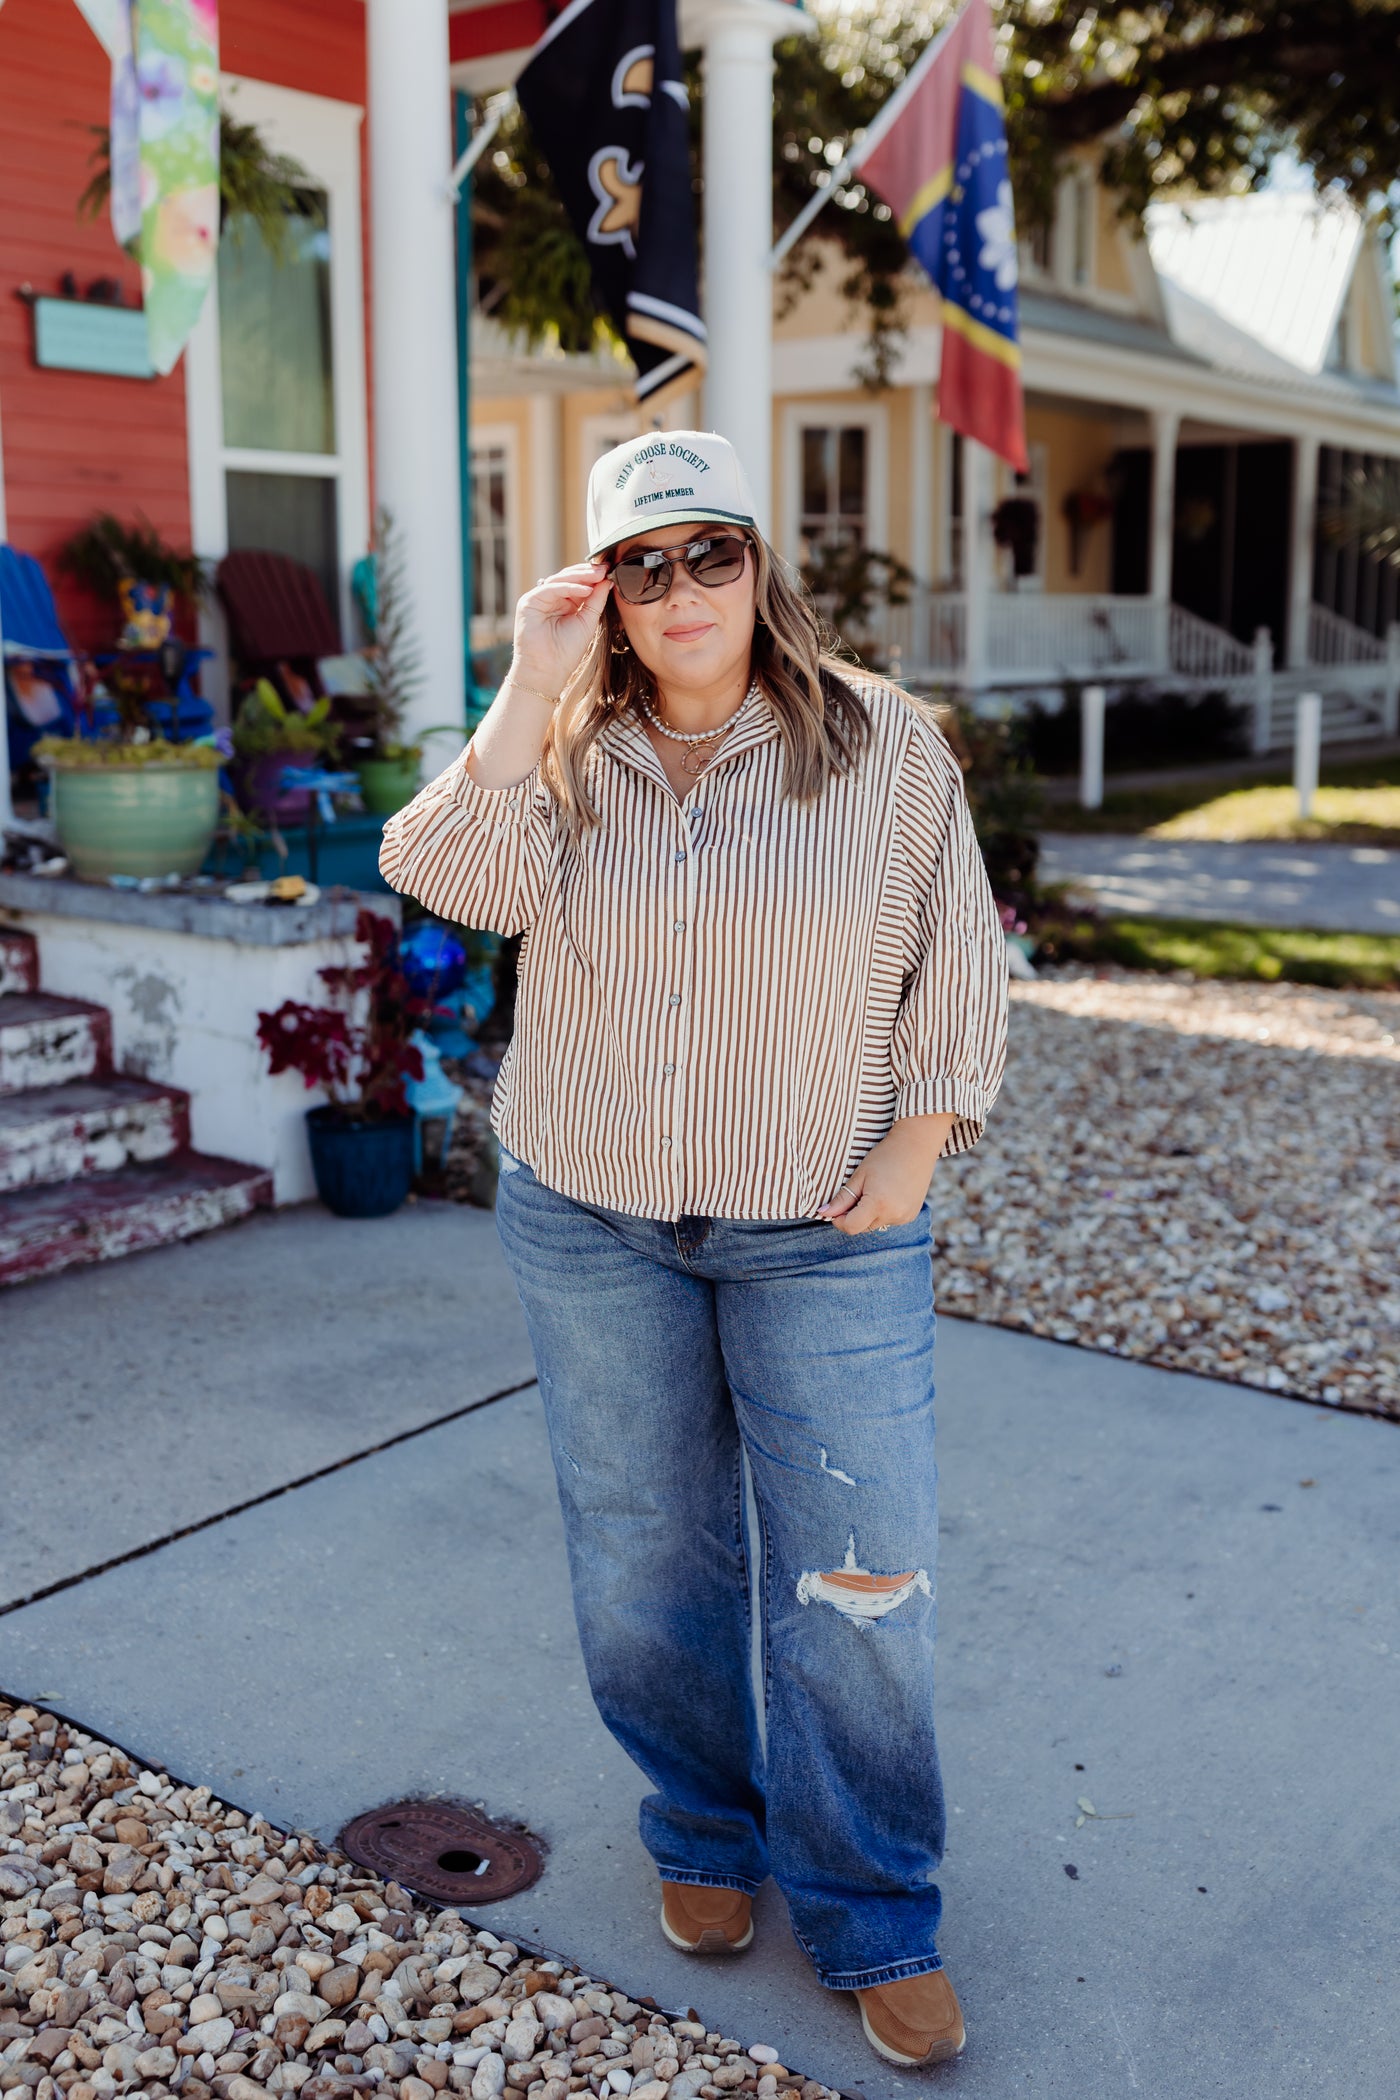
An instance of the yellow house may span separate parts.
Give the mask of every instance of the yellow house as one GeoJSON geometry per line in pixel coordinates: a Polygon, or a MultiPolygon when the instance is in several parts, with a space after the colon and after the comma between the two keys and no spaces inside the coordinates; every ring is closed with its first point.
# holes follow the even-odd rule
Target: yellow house
{"type": "MultiPolygon", "coordinates": [[[[1296,692],[1323,689],[1325,736],[1394,734],[1400,665],[1400,573],[1327,539],[1318,515],[1365,462],[1400,460],[1400,382],[1386,276],[1378,244],[1349,205],[1286,192],[1153,208],[1144,238],[1123,219],[1086,158],[1061,180],[1052,226],[1022,247],[1020,296],[1030,473],[1018,478],[938,422],[939,301],[911,266],[905,334],[891,385],[871,392],[855,376],[865,349],[864,318],[840,296],[841,254],[828,239],[810,289],[774,322],[772,515],[775,543],[793,562],[832,538],[896,555],[917,579],[906,604],[883,609],[862,641],[909,676],[1000,694],[1087,678],[1230,686],[1253,700],[1256,749],[1289,741],[1296,692]],[[994,519],[1008,498],[1035,506],[1031,543],[998,549],[985,603],[969,601],[963,553],[969,516],[994,519]]],[[[582,550],[583,485],[594,458],[639,427],[622,363],[526,353],[485,320],[475,324],[471,378],[476,647],[505,639],[517,589],[582,550]]],[[[667,411],[672,428],[701,419],[694,397],[667,411]]]]}

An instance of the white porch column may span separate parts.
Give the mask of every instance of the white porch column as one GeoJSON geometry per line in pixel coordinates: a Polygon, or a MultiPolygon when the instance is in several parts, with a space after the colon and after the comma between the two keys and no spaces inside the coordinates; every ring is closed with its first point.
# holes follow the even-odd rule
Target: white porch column
{"type": "Polygon", "coordinates": [[[1294,440],[1294,468],[1291,507],[1288,614],[1285,661],[1290,668],[1305,666],[1309,660],[1309,625],[1313,583],[1314,535],[1318,477],[1319,442],[1315,435],[1301,434],[1294,440]]]}
{"type": "Polygon", "coordinates": [[[1172,411],[1152,410],[1150,414],[1153,452],[1150,534],[1149,595],[1165,607],[1171,600],[1176,451],[1180,417],[1172,411]]]}
{"type": "Polygon", "coordinates": [[[772,528],[772,276],[766,261],[772,245],[773,44],[783,37],[814,31],[809,17],[781,0],[709,0],[703,11],[691,10],[695,39],[704,50],[704,311],[708,340],[704,422],[734,443],[750,481],[760,528],[769,535],[772,528]]]}
{"type": "Polygon", "coordinates": [[[529,402],[530,580],[551,574],[563,565],[562,528],[563,397],[548,391],[532,395],[529,402]]]}
{"type": "Polygon", "coordinates": [[[964,684],[974,696],[988,678],[990,600],[995,584],[995,551],[991,533],[992,493],[992,456],[979,442],[965,437],[963,443],[963,587],[965,608],[964,684]]]}
{"type": "Polygon", "coordinates": [[[930,650],[930,615],[929,592],[933,565],[934,487],[933,409],[931,386],[924,381],[909,387],[911,496],[909,559],[916,581],[911,603],[910,662],[905,668],[928,669],[930,650]]]}
{"type": "Polygon", "coordinates": [[[465,698],[465,646],[461,564],[460,471],[453,210],[446,188],[452,163],[447,0],[368,0],[369,148],[376,502],[393,512],[425,674],[407,724],[410,732],[461,718],[465,698]]]}

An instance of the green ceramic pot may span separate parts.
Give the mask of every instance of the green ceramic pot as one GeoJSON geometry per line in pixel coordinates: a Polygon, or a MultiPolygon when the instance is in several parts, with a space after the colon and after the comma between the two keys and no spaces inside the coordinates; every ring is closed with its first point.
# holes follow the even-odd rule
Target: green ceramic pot
{"type": "Polygon", "coordinates": [[[363,760],[358,767],[362,800],[367,813],[379,815],[391,815],[412,800],[418,791],[420,760],[419,753],[399,758],[363,760]]]}
{"type": "Polygon", "coordinates": [[[106,765],[83,768],[55,768],[52,781],[52,807],[61,848],[79,878],[100,882],[115,874],[138,876],[198,873],[210,847],[219,815],[219,778],[217,768],[153,764],[128,766],[106,765]]]}

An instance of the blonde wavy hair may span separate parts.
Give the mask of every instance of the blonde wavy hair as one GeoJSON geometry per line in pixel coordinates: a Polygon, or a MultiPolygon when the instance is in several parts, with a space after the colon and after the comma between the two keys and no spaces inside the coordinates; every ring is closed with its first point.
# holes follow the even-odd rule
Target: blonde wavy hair
{"type": "MultiPolygon", "coordinates": [[[[886,685],[854,661],[838,655],[808,591],[757,532],[744,533],[754,553],[757,588],[751,671],[775,713],[786,754],[785,796],[803,804],[817,801],[832,776],[857,771],[871,735],[871,713],[858,686],[886,685]]],[[[636,710],[639,699],[655,700],[654,681],[628,642],[611,593],[593,640],[553,712],[540,763],[541,776],[576,835],[601,821],[586,787],[587,753],[608,723],[636,710]]]]}

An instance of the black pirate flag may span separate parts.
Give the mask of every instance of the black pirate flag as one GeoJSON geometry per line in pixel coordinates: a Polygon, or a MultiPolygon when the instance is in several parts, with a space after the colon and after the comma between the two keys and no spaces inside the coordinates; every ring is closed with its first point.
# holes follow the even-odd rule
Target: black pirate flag
{"type": "Polygon", "coordinates": [[[572,0],[551,24],[517,81],[517,94],[577,232],[587,248],[596,293],[628,343],[638,370],[637,399],[650,405],[693,384],[705,361],[705,330],[698,311],[696,244],[688,142],[687,101],[676,22],[676,0],[572,0]]]}

